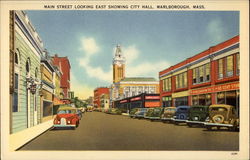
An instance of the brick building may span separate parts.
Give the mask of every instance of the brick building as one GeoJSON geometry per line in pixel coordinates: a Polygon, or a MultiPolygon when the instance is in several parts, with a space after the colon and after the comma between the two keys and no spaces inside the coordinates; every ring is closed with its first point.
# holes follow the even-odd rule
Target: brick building
{"type": "Polygon", "coordinates": [[[70,90],[70,68],[71,68],[69,60],[67,56],[65,57],[58,57],[58,56],[56,53],[55,56],[52,57],[52,61],[53,65],[57,66],[61,69],[62,73],[61,78],[61,87],[63,91],[63,98],[65,99],[69,98],[68,93],[70,90]]]}
{"type": "Polygon", "coordinates": [[[239,89],[240,61],[239,40],[239,36],[236,36],[228,40],[210,48],[183,61],[160,72],[159,71],[160,85],[160,90],[161,104],[166,107],[170,106],[189,105],[209,105],[218,103],[219,104],[229,104],[235,106],[239,112],[239,98],[240,94],[239,89]]]}
{"type": "Polygon", "coordinates": [[[109,94],[109,88],[105,87],[98,87],[100,88],[96,88],[94,91],[94,107],[99,108],[101,107],[101,95],[105,94],[109,94]]]}

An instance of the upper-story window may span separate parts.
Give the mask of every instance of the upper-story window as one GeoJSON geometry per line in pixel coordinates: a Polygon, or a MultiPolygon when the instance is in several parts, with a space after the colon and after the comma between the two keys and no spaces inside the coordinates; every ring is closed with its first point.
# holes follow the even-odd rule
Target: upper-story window
{"type": "Polygon", "coordinates": [[[240,57],[239,53],[237,54],[236,55],[236,74],[239,75],[240,73],[240,57]]]}
{"type": "Polygon", "coordinates": [[[226,77],[230,77],[233,76],[233,55],[229,55],[231,56],[227,56],[226,59],[226,77]]]}
{"type": "Polygon", "coordinates": [[[187,87],[187,72],[186,72],[176,75],[176,88],[178,89],[179,88],[183,88],[187,87]]]}
{"type": "Polygon", "coordinates": [[[210,81],[210,63],[208,63],[206,64],[193,69],[193,84],[197,84],[206,82],[210,81]]]}
{"type": "Polygon", "coordinates": [[[231,77],[235,75],[235,72],[237,76],[239,73],[239,55],[238,53],[236,54],[227,56],[227,57],[222,58],[218,60],[217,61],[217,67],[218,65],[217,70],[218,72],[217,79],[221,79],[231,77]],[[236,63],[236,69],[235,71],[234,66],[236,63]]]}
{"type": "Polygon", "coordinates": [[[163,91],[170,91],[171,89],[171,76],[170,78],[164,79],[163,82],[163,91]]]}

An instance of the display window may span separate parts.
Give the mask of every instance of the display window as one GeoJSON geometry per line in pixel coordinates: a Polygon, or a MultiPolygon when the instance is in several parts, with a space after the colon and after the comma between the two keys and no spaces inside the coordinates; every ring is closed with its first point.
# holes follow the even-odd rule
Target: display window
{"type": "Polygon", "coordinates": [[[218,92],[217,95],[217,104],[226,104],[231,105],[236,107],[236,111],[239,112],[239,106],[240,102],[239,104],[240,98],[239,100],[240,94],[239,90],[236,91],[235,89],[234,91],[218,92]]]}
{"type": "Polygon", "coordinates": [[[188,105],[188,97],[186,96],[184,97],[175,98],[174,101],[175,107],[186,105],[188,105]]]}

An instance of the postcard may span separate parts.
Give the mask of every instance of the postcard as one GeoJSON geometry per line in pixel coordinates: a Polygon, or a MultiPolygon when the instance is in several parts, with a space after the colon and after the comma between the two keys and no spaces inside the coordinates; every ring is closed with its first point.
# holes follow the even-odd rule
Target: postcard
{"type": "Polygon", "coordinates": [[[1,8],[1,159],[135,159],[249,159],[249,66],[249,10],[247,1],[131,1],[37,1],[1,1],[1,8]]]}

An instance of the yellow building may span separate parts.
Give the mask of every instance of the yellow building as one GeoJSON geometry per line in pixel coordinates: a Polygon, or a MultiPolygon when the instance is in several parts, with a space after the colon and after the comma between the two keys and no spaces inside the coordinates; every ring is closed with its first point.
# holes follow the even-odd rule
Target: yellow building
{"type": "Polygon", "coordinates": [[[63,102],[59,100],[63,99],[63,91],[61,87],[61,80],[62,72],[59,67],[55,66],[53,66],[55,71],[53,77],[53,83],[55,88],[54,91],[53,101],[54,105],[64,104],[63,103],[63,102]]]}
{"type": "Polygon", "coordinates": [[[122,53],[121,48],[119,45],[116,48],[116,50],[115,55],[113,59],[113,83],[110,88],[110,104],[113,105],[113,102],[117,100],[138,95],[142,93],[159,93],[159,81],[154,78],[150,77],[126,77],[125,74],[125,58],[122,53]]]}
{"type": "Polygon", "coordinates": [[[53,96],[54,90],[53,79],[53,75],[54,69],[50,62],[49,61],[46,53],[42,59],[41,62],[41,68],[40,66],[41,72],[42,89],[41,92],[41,116],[42,122],[47,121],[53,118],[53,96]]]}

